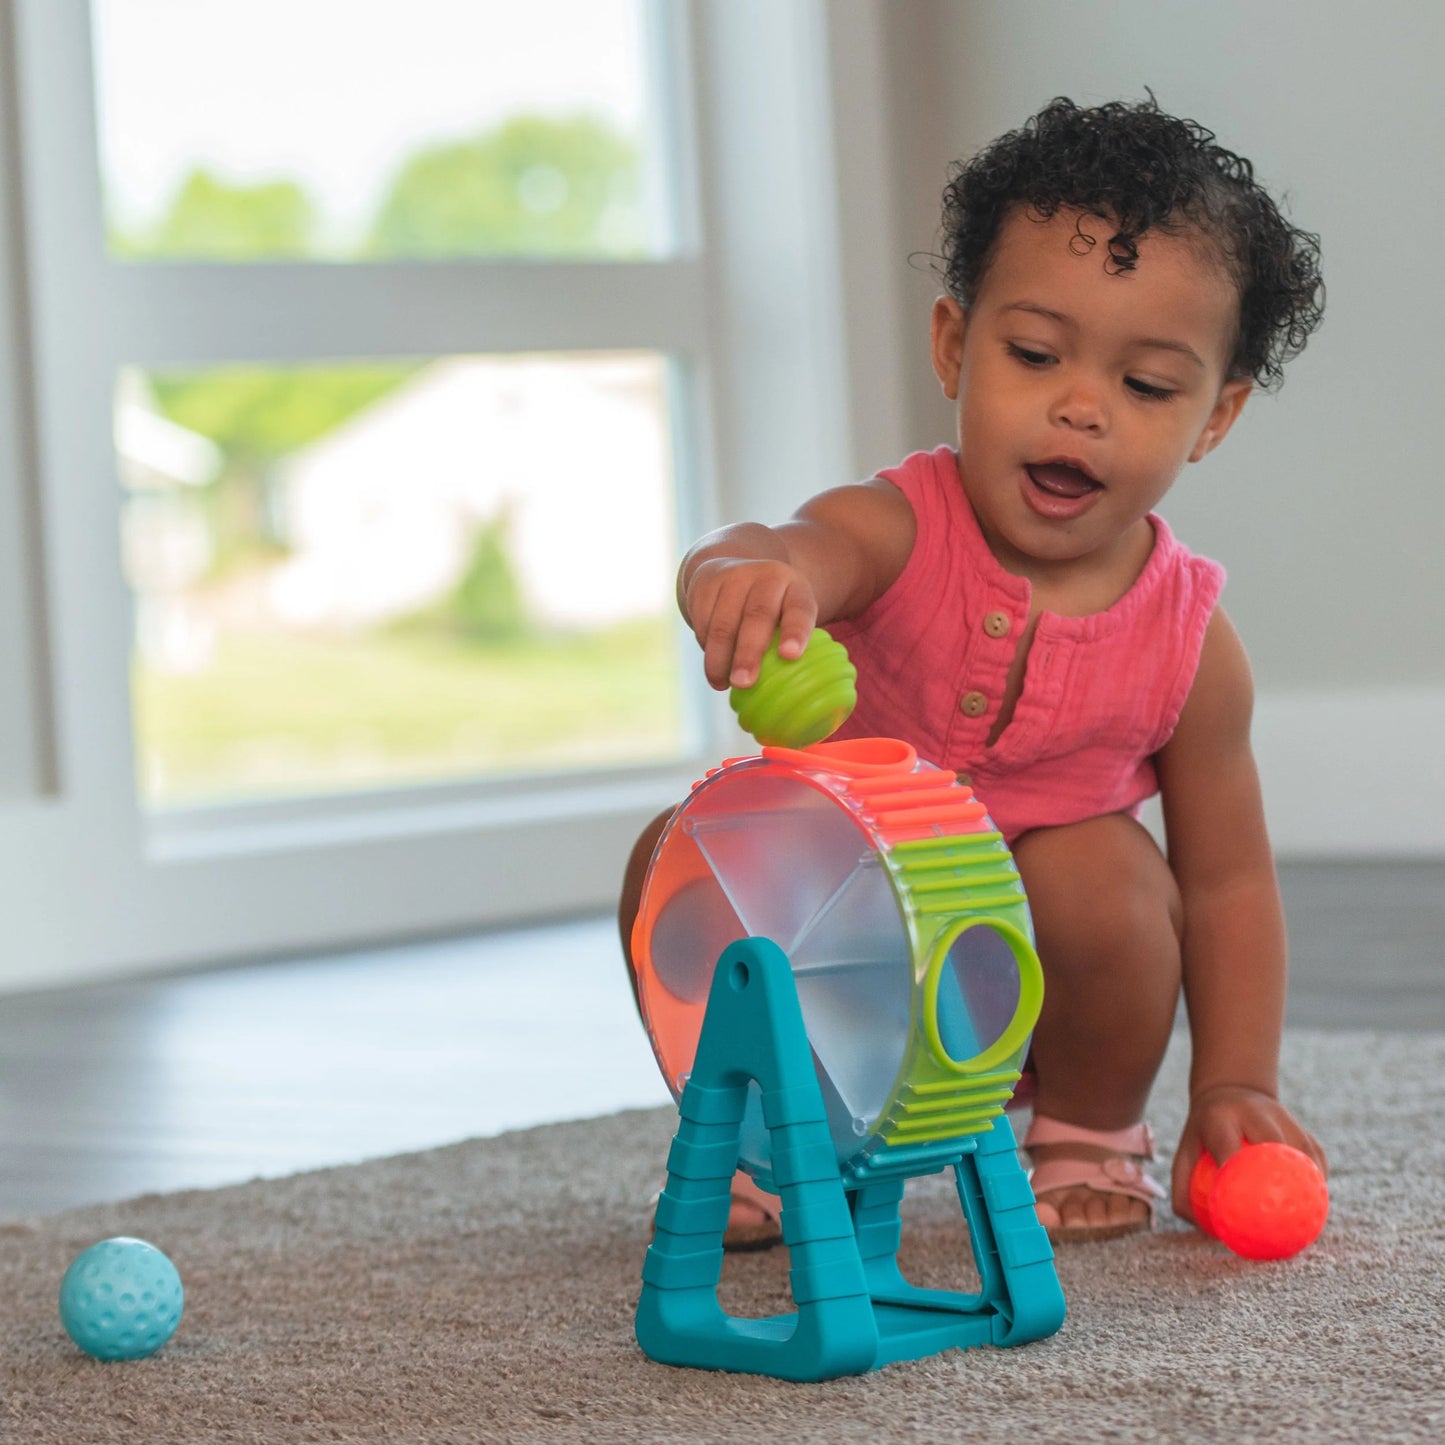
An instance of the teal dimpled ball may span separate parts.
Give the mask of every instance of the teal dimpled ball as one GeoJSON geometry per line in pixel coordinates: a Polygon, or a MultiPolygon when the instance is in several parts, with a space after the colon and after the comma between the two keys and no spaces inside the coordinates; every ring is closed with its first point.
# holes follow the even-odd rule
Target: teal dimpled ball
{"type": "Polygon", "coordinates": [[[83,1351],[102,1361],[138,1360],[157,1352],[171,1337],[179,1324],[183,1307],[183,1291],[179,1274],[170,1259],[153,1245],[135,1238],[115,1237],[95,1243],[75,1258],[63,1278],[59,1294],[59,1315],[66,1332],[83,1351]]]}
{"type": "Polygon", "coordinates": [[[802,748],[824,740],[840,727],[856,706],[856,671],[844,647],[822,629],[814,629],[800,657],[786,661],[777,654],[777,637],[761,659],[757,680],[749,688],[732,688],[729,700],[743,729],[764,746],[802,748]]]}

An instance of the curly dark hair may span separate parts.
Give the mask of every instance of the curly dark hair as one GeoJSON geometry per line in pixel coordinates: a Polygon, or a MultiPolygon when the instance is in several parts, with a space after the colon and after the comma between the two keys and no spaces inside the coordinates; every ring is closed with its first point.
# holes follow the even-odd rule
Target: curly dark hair
{"type": "MultiPolygon", "coordinates": [[[[1215,134],[1194,121],[1163,113],[1150,91],[1147,101],[1082,108],[1066,97],[1056,98],[1018,129],[1004,135],[969,160],[953,165],[943,199],[940,275],[949,293],[967,309],[979,293],[1001,226],[1019,205],[1049,219],[1062,209],[1109,219],[1119,228],[1109,241],[1106,268],[1123,273],[1137,265],[1139,238],[1152,228],[1171,234],[1196,232],[1213,245],[1233,278],[1241,298],[1238,331],[1230,368],[1230,378],[1252,377],[1265,391],[1278,388],[1285,363],[1300,353],[1323,317],[1324,299],[1318,236],[1291,226],[1254,176],[1252,162],[1215,144],[1215,134]]],[[[1094,241],[1081,230],[1075,245],[1092,245],[1094,241]]]]}

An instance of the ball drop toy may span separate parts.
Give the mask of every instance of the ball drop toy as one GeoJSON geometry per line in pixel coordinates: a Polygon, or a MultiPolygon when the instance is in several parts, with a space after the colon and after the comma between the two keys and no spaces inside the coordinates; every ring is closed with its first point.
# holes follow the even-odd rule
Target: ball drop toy
{"type": "Polygon", "coordinates": [[[848,718],[856,704],[856,671],[844,647],[822,629],[814,629],[800,657],[787,661],[779,656],[776,636],[761,660],[757,679],[749,688],[732,688],[729,700],[743,729],[764,746],[803,748],[825,740],[848,718]]]}
{"type": "Polygon", "coordinates": [[[1234,1253],[1250,1260],[1290,1259],[1316,1240],[1323,1229],[1329,1209],[1328,1189],[1321,1173],[1309,1157],[1290,1146],[1273,1142],[1244,1145],[1220,1167],[1207,1152],[1202,1154],[1191,1177],[1190,1198],[1200,1228],[1214,1235],[1234,1253]]]}
{"type": "Polygon", "coordinates": [[[649,862],[632,937],[640,1010],[661,1071],[678,1105],[678,1124],[645,1264],[634,1330],[643,1352],[663,1363],[804,1380],[824,1380],[964,1346],[1013,1346],[1054,1334],[1065,1317],[1064,1297],[1005,1110],[1018,1083],[1044,992],[1023,883],[1002,835],[970,788],[896,737],[822,741],[851,711],[855,674],[838,642],[816,630],[802,659],[765,658],[756,686],[733,693],[740,722],[763,748],[710,769],[666,823],[649,862]],[[729,1315],[716,1292],[736,1168],[780,1199],[794,1311],[760,1319],[729,1315]],[[975,1290],[919,1289],[897,1265],[905,1183],[952,1169],[976,1267],[975,1290]]]}
{"type": "Polygon", "coordinates": [[[70,1337],[84,1352],[104,1361],[143,1359],[159,1350],[176,1331],[183,1309],[183,1291],[179,1274],[170,1259],[156,1247],[139,1239],[121,1236],[99,1241],[78,1255],[65,1274],[59,1290],[59,1318],[70,1337]]]}

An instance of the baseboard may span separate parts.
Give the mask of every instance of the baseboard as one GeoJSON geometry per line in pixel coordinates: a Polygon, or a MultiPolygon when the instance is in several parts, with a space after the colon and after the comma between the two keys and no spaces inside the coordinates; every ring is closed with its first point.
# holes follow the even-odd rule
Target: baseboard
{"type": "Polygon", "coordinates": [[[1378,688],[1346,692],[1285,692],[1261,694],[1256,703],[1254,737],[1272,838],[1280,857],[1445,857],[1445,688],[1378,688]]]}
{"type": "MultiPolygon", "coordinates": [[[[1445,858],[1445,689],[1411,688],[1350,693],[1315,691],[1268,693],[1257,698],[1253,732],[1272,844],[1280,860],[1336,859],[1445,858]]],[[[1162,817],[1156,797],[1144,806],[1143,821],[1163,844],[1162,817]]]]}

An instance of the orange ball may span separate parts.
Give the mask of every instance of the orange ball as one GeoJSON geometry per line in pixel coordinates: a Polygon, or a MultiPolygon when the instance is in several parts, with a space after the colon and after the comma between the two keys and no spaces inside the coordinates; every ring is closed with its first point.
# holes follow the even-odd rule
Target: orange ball
{"type": "Polygon", "coordinates": [[[1329,1207],[1328,1190],[1322,1175],[1308,1155],[1280,1142],[1244,1145],[1220,1167],[1206,1206],[1213,1233],[1234,1253],[1251,1260],[1274,1260],[1292,1257],[1313,1242],[1323,1230],[1329,1207]]]}
{"type": "Polygon", "coordinates": [[[1203,1151],[1197,1161],[1191,1176],[1189,1188],[1189,1201],[1198,1229],[1212,1237],[1215,1233],[1210,1213],[1209,1200],[1219,1173],[1219,1168],[1213,1156],[1207,1151],[1203,1151]]]}

